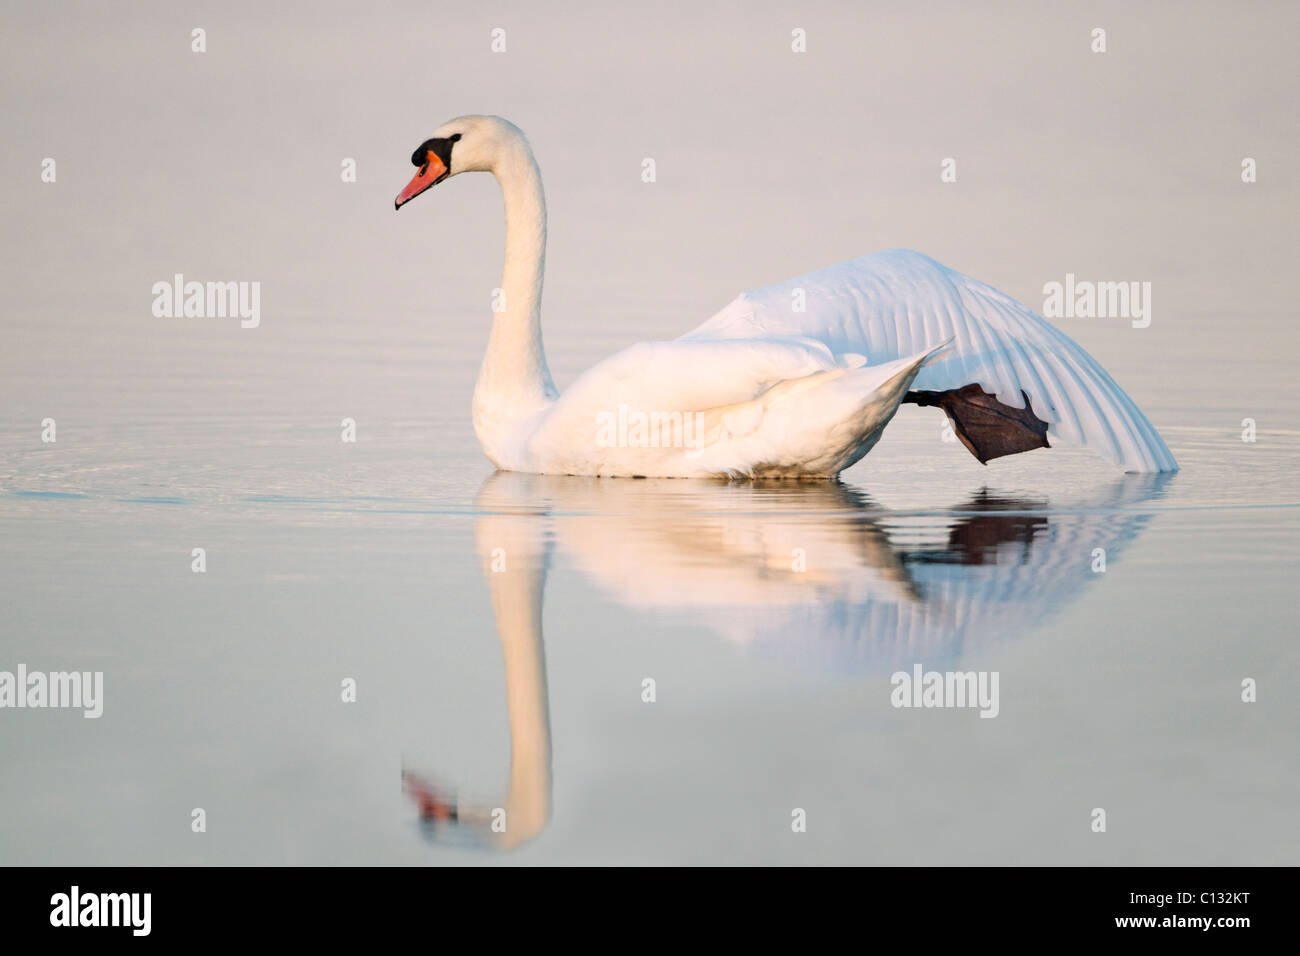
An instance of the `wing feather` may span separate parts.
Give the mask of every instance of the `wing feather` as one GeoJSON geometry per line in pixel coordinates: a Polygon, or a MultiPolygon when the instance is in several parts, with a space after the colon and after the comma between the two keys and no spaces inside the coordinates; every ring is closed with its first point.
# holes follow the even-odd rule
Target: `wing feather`
{"type": "Polygon", "coordinates": [[[1030,309],[1001,292],[915,252],[892,249],[744,294],[683,339],[694,340],[802,336],[822,342],[834,353],[861,352],[874,365],[922,352],[952,337],[953,346],[920,371],[913,388],[941,392],[975,383],[1011,408],[1024,408],[1022,391],[1029,395],[1035,413],[1049,424],[1051,434],[1068,443],[1088,447],[1130,472],[1177,471],[1177,462],[1152,424],[1101,365],[1075,342],[1030,309]],[[806,309],[796,312],[794,293],[801,288],[806,309]]]}

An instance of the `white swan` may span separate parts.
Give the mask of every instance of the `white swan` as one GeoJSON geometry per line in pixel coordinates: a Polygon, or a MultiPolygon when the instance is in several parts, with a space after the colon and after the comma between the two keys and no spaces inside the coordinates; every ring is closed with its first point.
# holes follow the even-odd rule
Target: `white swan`
{"type": "Polygon", "coordinates": [[[501,470],[553,474],[672,477],[727,476],[831,477],[868,453],[903,400],[945,408],[958,437],[980,461],[1047,445],[1046,433],[1093,449],[1130,472],[1176,471],[1177,465],[1165,443],[1136,405],[1084,350],[1025,306],[918,253],[894,249],[742,295],[698,328],[674,341],[640,343],[587,370],[562,396],[556,392],[545,360],[539,326],[546,237],[546,211],[539,169],[522,131],[497,116],[464,116],[442,125],[411,157],[419,171],[394,202],[397,208],[449,176],[471,171],[492,172],[502,188],[506,212],[506,244],[502,291],[473,398],[474,429],[488,458],[501,470]]]}

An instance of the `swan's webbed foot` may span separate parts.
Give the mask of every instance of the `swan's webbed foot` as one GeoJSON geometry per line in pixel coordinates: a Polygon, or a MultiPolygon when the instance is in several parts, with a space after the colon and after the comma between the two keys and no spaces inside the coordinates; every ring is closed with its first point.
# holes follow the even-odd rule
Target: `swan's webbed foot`
{"type": "Polygon", "coordinates": [[[921,406],[937,406],[945,411],[959,440],[983,465],[993,459],[1034,449],[1050,447],[1046,436],[1048,424],[1035,415],[1028,395],[1022,390],[1025,406],[1019,409],[1004,404],[974,383],[959,389],[940,391],[909,391],[903,401],[921,406]]]}

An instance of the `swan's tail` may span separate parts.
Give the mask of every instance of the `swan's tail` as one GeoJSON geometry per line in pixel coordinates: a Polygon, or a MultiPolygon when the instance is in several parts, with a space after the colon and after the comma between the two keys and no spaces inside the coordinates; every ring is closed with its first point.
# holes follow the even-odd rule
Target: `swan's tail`
{"type": "Polygon", "coordinates": [[[717,470],[735,475],[832,476],[856,462],[874,446],[924,364],[946,347],[947,343],[914,355],[880,365],[838,368],[780,382],[751,401],[704,411],[705,440],[693,456],[715,463],[717,470]]]}

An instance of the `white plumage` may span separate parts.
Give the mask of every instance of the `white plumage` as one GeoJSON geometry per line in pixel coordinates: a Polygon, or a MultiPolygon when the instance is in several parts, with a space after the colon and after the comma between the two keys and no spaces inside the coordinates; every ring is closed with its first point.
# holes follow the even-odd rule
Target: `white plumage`
{"type": "Polygon", "coordinates": [[[919,252],[891,249],[743,294],[683,339],[740,339],[797,334],[815,339],[834,351],[860,351],[871,364],[899,359],[951,339],[954,345],[923,367],[912,387],[940,391],[976,383],[1008,406],[1023,407],[1022,390],[1030,396],[1034,411],[1051,426],[1050,433],[1069,443],[1088,447],[1130,472],[1177,471],[1177,463],[1154,427],[1131,399],[1086,351],[1027,307],[990,286],[944,266],[919,252]],[[802,290],[807,311],[794,312],[795,290],[802,290]]]}
{"type": "Polygon", "coordinates": [[[883,252],[742,295],[701,326],[676,341],[641,343],[604,360],[582,375],[564,395],[557,395],[545,362],[539,327],[547,213],[538,169],[523,133],[499,117],[467,116],[446,123],[412,157],[420,171],[398,198],[398,207],[446,177],[467,171],[491,171],[501,184],[506,210],[506,253],[501,296],[474,396],[474,425],[485,454],[502,470],[575,475],[673,477],[726,476],[833,477],[871,450],[910,389],[941,393],[977,384],[1011,412],[1031,401],[1036,439],[979,456],[983,460],[1042,444],[1042,422],[1061,440],[1090,447],[1131,472],[1176,471],[1174,457],[1141,411],[1085,351],[1033,312],[1000,292],[911,251],[883,252]]]}

